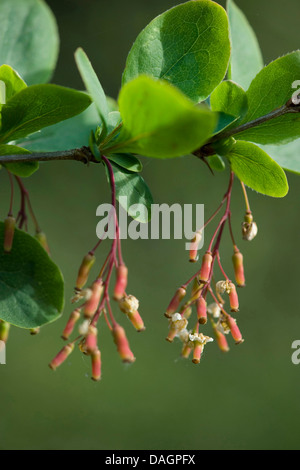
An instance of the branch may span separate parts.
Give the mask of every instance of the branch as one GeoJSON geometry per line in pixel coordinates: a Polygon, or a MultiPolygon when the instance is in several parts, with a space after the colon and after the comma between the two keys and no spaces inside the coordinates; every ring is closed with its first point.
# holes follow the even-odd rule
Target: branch
{"type": "Polygon", "coordinates": [[[78,161],[87,164],[91,162],[94,163],[100,163],[94,156],[91,151],[88,147],[82,146],[84,147],[64,151],[54,152],[37,153],[25,154],[17,154],[0,156],[0,164],[3,164],[17,162],[44,162],[64,160],[69,160],[78,161]]]}
{"type": "Polygon", "coordinates": [[[200,158],[204,158],[208,156],[214,155],[216,152],[212,144],[233,136],[247,130],[258,126],[273,119],[277,118],[289,113],[300,113],[300,105],[295,103],[290,99],[287,103],[264,116],[258,118],[231,129],[220,132],[211,138],[205,145],[193,152],[194,155],[200,158]]]}

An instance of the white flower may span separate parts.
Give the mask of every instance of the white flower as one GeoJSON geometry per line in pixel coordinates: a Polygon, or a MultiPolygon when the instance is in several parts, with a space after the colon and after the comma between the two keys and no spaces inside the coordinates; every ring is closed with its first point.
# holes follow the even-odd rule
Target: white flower
{"type": "Polygon", "coordinates": [[[208,313],[212,314],[214,318],[219,318],[221,313],[221,309],[219,305],[215,302],[211,304],[210,304],[207,309],[208,313]]]}
{"type": "Polygon", "coordinates": [[[137,311],[139,307],[139,303],[138,299],[135,296],[131,295],[127,295],[129,296],[124,296],[119,302],[119,306],[122,312],[127,313],[125,314],[133,313],[137,311]]]}
{"type": "Polygon", "coordinates": [[[79,325],[78,330],[80,335],[85,335],[89,332],[88,331],[90,324],[90,320],[85,320],[79,325]]]}

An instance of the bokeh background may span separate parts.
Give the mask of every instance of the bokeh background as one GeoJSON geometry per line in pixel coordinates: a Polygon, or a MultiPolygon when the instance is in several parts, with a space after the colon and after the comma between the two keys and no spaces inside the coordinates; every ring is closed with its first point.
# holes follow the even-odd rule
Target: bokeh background
{"type": "MultiPolygon", "coordinates": [[[[169,449],[299,449],[300,387],[300,367],[291,363],[292,342],[300,337],[299,278],[300,187],[298,175],[289,174],[290,192],[283,200],[276,200],[250,192],[249,196],[259,231],[257,238],[250,244],[239,239],[244,207],[239,185],[235,184],[233,202],[233,223],[245,261],[247,287],[240,292],[241,312],[237,315],[246,342],[237,348],[231,341],[231,351],[224,356],[214,344],[208,344],[200,366],[180,359],[180,343],[166,343],[167,322],[162,314],[174,290],[194,272],[195,266],[188,263],[183,240],[123,241],[123,251],[129,270],[129,291],[139,298],[147,330],[137,335],[116,308],[116,314],[127,330],[137,361],[131,368],[121,364],[108,331],[104,324],[100,332],[104,379],[97,385],[90,380],[90,361],[76,350],[65,364],[54,374],[46,365],[62,345],[60,335],[71,309],[69,302],[80,259],[94,244],[97,219],[95,213],[97,205],[109,200],[109,191],[102,169],[94,166],[87,168],[78,163],[41,164],[41,169],[27,183],[38,219],[49,239],[53,258],[60,266],[66,282],[66,307],[63,317],[53,324],[42,329],[40,335],[32,337],[24,330],[12,329],[7,349],[7,366],[0,366],[0,449],[169,449]]],[[[140,30],[155,16],[178,3],[170,0],[135,1],[111,0],[48,0],[57,18],[61,39],[61,52],[53,82],[81,89],[82,84],[73,59],[74,50],[80,45],[86,50],[101,80],[107,94],[117,97],[127,53],[140,30]]],[[[168,161],[144,160],[143,175],[150,186],[156,203],[204,203],[206,215],[212,213],[225,191],[228,175],[224,173],[212,176],[201,162],[191,157],[168,161]]],[[[257,32],[266,62],[299,47],[299,0],[251,0],[237,0],[257,32]]],[[[0,201],[1,218],[6,216],[8,186],[4,173],[1,180],[0,201]]],[[[222,259],[230,273],[232,249],[227,231],[222,246],[222,259]]],[[[108,247],[107,242],[98,255],[99,265],[108,247]]],[[[210,334],[208,325],[203,331],[210,334]]]]}

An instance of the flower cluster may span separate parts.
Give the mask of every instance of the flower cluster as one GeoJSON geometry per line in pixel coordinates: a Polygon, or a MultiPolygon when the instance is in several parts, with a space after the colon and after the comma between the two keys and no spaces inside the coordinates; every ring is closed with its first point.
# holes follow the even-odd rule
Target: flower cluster
{"type": "MultiPolygon", "coordinates": [[[[225,211],[219,222],[206,251],[202,258],[200,269],[184,284],[177,289],[166,310],[165,314],[169,322],[169,332],[166,338],[168,342],[173,342],[174,338],[178,338],[183,345],[181,354],[182,358],[187,358],[192,354],[192,360],[194,364],[199,364],[205,344],[214,340],[200,332],[200,327],[209,322],[211,326],[216,341],[221,351],[225,352],[229,351],[227,335],[231,335],[236,344],[240,344],[244,341],[236,320],[231,314],[239,312],[239,301],[236,287],[245,287],[245,278],[243,262],[243,256],[236,244],[231,225],[231,217],[230,204],[234,175],[231,171],[229,186],[219,207],[203,226],[196,233],[192,241],[189,260],[195,263],[198,259],[198,247],[201,240],[204,228],[215,218],[225,204],[225,211]],[[232,260],[235,278],[235,284],[226,274],[221,263],[219,248],[226,222],[228,224],[233,246],[232,260]],[[195,326],[189,330],[188,325],[194,307],[197,318],[195,326]],[[216,263],[224,279],[216,281],[214,269],[216,263]],[[226,298],[231,312],[225,311],[226,298]],[[190,293],[187,301],[187,288],[191,286],[190,293]],[[206,302],[210,296],[211,304],[206,302]]],[[[253,219],[245,187],[242,182],[242,187],[246,204],[246,212],[242,227],[242,239],[250,241],[257,235],[257,226],[253,219]]]]}
{"type": "MultiPolygon", "coordinates": [[[[62,339],[68,341],[78,323],[77,334],[74,339],[61,349],[49,365],[51,369],[55,370],[67,359],[74,349],[76,342],[82,353],[91,357],[91,376],[94,381],[99,381],[101,377],[101,355],[98,343],[98,324],[101,317],[103,317],[109,329],[121,360],[126,363],[133,363],[135,358],[132,352],[124,329],[116,320],[112,310],[109,293],[109,289],[113,271],[115,270],[116,278],[113,293],[113,299],[118,305],[119,309],[128,319],[138,333],[146,329],[139,313],[139,300],[134,296],[126,293],[128,274],[128,269],[124,263],[122,256],[118,220],[114,214],[115,231],[116,235],[112,243],[109,253],[96,278],[88,288],[85,287],[92,268],[96,261],[95,252],[103,240],[105,232],[94,248],[85,255],[80,266],[77,277],[74,297],[70,300],[74,303],[83,302],[80,306],[73,310],[62,333],[62,339]]],[[[115,187],[113,171],[109,160],[103,156],[102,158],[109,172],[112,192],[112,206],[116,207],[115,187]]]]}

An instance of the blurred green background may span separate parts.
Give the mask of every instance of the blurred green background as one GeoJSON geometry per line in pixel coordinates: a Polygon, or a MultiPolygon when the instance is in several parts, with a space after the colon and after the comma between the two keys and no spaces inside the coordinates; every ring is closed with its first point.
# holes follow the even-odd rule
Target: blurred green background
{"type": "MultiPolygon", "coordinates": [[[[300,337],[299,280],[300,185],[298,176],[289,173],[290,192],[283,200],[277,200],[249,192],[250,200],[259,229],[258,237],[248,245],[239,236],[244,207],[239,184],[235,184],[233,202],[233,222],[239,245],[244,255],[247,285],[240,293],[241,312],[237,315],[246,342],[237,348],[231,341],[231,351],[224,356],[214,343],[207,346],[200,366],[180,359],[180,343],[166,343],[167,323],[163,313],[175,289],[194,272],[195,266],[188,263],[183,241],[123,241],[123,251],[129,270],[129,291],[140,299],[140,310],[148,329],[137,335],[115,308],[117,318],[125,325],[137,360],[130,368],[121,364],[108,330],[103,322],[100,332],[104,379],[95,385],[90,378],[90,361],[76,350],[65,364],[54,374],[46,365],[62,346],[61,333],[71,309],[69,301],[80,261],[96,240],[96,206],[109,200],[109,191],[102,169],[94,166],[87,168],[79,163],[42,164],[40,171],[26,182],[42,229],[47,233],[53,258],[61,267],[66,283],[66,306],[64,316],[53,324],[42,329],[40,335],[32,338],[27,331],[12,328],[7,348],[7,366],[0,366],[0,449],[199,449],[299,449],[300,367],[291,362],[291,343],[300,337]]],[[[155,16],[178,2],[168,0],[153,1],[48,0],[57,18],[61,39],[61,51],[54,83],[81,88],[82,84],[73,59],[74,50],[80,45],[86,50],[108,95],[117,97],[127,53],[140,30],[155,16]]],[[[224,193],[227,183],[227,173],[212,176],[201,162],[191,157],[168,161],[144,160],[143,175],[150,186],[156,203],[204,203],[207,216],[215,209],[224,193]]],[[[266,62],[299,47],[299,0],[287,0],[283,5],[281,0],[238,0],[238,4],[248,16],[258,35],[266,62]]],[[[226,230],[221,255],[227,270],[232,273],[231,262],[232,249],[226,230]]],[[[0,216],[5,217],[7,210],[7,177],[2,174],[0,216]]],[[[107,242],[98,253],[99,266],[109,247],[107,242]]],[[[211,334],[208,325],[202,332],[211,334]]]]}

